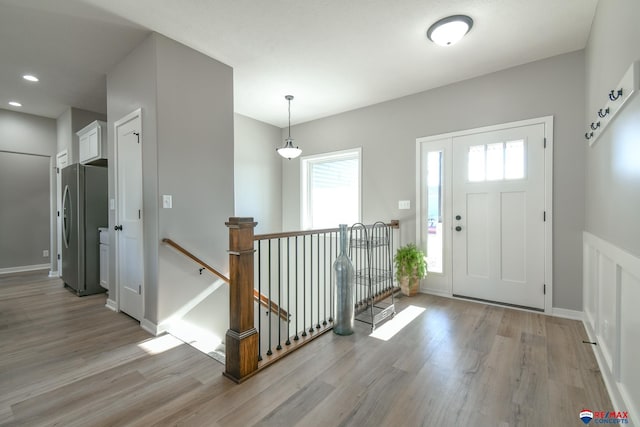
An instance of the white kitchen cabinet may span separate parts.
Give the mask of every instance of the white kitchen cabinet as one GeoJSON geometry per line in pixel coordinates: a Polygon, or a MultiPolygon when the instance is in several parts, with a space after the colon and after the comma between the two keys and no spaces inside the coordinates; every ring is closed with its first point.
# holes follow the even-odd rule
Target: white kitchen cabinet
{"type": "Polygon", "coordinates": [[[96,120],[85,127],[76,133],[79,138],[79,162],[82,164],[106,164],[107,154],[107,137],[106,133],[107,127],[106,123],[101,121],[96,120]]]}
{"type": "Polygon", "coordinates": [[[100,285],[108,291],[109,289],[109,236],[107,228],[99,228],[99,269],[100,285]]]}

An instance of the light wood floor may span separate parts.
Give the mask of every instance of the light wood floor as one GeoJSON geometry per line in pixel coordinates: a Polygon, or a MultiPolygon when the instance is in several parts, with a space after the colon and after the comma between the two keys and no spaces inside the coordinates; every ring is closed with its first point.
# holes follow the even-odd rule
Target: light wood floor
{"type": "Polygon", "coordinates": [[[410,304],[427,308],[423,313],[388,342],[369,337],[366,325],[356,322],[356,334],[345,338],[328,333],[239,386],[222,377],[222,365],[185,344],[157,354],[150,354],[137,344],[152,339],[132,318],[106,310],[104,294],[79,298],[63,288],[59,280],[33,273],[0,277],[0,425],[118,426],[122,425],[259,426],[543,426],[582,425],[577,415],[582,408],[605,410],[612,407],[590,346],[581,342],[588,337],[579,322],[492,306],[425,295],[398,300],[399,310],[410,304]]]}

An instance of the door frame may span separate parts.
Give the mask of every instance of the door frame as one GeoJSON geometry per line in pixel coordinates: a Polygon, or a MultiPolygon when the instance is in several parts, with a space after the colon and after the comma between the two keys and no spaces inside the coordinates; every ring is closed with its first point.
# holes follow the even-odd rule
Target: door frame
{"type": "MultiPolygon", "coordinates": [[[[114,133],[113,140],[114,157],[113,159],[114,191],[114,224],[120,224],[119,208],[118,179],[118,128],[122,125],[138,117],[140,121],[140,133],[139,137],[142,142],[143,134],[142,118],[141,107],[114,122],[113,129],[114,133]]],[[[120,312],[121,301],[120,298],[120,289],[119,240],[117,235],[111,227],[109,231],[114,238],[110,238],[110,246],[113,241],[114,251],[114,259],[113,259],[115,274],[112,282],[115,286],[115,305],[116,311],[120,312]]],[[[145,317],[146,309],[145,298],[146,294],[144,232],[144,214],[141,219],[142,239],[141,238],[142,252],[141,275],[142,312],[141,325],[145,317]]],[[[144,201],[144,184],[142,188],[143,191],[142,196],[144,201]]]]}
{"type": "Polygon", "coordinates": [[[56,177],[56,207],[55,211],[56,219],[56,268],[55,277],[61,277],[62,273],[62,196],[62,181],[61,172],[63,167],[61,163],[64,158],[66,166],[70,165],[69,160],[68,150],[65,149],[56,154],[56,161],[55,165],[56,177]]]}
{"type": "Polygon", "coordinates": [[[453,298],[452,285],[452,225],[451,216],[453,199],[451,190],[452,176],[452,151],[453,138],[470,135],[538,124],[544,124],[544,209],[546,216],[544,227],[544,278],[546,287],[544,313],[552,314],[553,294],[553,139],[553,115],[534,118],[429,136],[416,138],[416,241],[419,246],[423,246],[421,234],[421,218],[423,214],[422,181],[422,174],[423,170],[422,159],[423,150],[428,151],[442,150],[445,154],[443,165],[443,215],[445,219],[443,223],[443,274],[431,273],[420,283],[420,291],[426,293],[432,293],[453,298]],[[431,274],[441,277],[445,287],[445,291],[430,289],[424,282],[428,282],[431,274]]]}

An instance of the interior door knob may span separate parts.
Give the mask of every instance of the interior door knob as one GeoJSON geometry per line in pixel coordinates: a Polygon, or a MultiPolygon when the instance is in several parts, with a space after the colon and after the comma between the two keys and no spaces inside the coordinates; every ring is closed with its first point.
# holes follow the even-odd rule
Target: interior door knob
{"type": "Polygon", "coordinates": [[[456,215],[455,218],[457,220],[461,220],[461,216],[460,215],[456,215]]]}
{"type": "Polygon", "coordinates": [[[119,230],[121,231],[123,229],[122,225],[116,225],[115,227],[114,225],[114,230],[116,231],[120,231],[119,230]]]}
{"type": "Polygon", "coordinates": [[[462,229],[462,227],[460,226],[456,226],[455,229],[456,231],[460,232],[462,229]]]}

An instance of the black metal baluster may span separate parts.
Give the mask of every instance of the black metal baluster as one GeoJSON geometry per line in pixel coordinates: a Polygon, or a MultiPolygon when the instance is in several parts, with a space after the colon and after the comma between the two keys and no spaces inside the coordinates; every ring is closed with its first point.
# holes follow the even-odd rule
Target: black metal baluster
{"type": "Polygon", "coordinates": [[[303,318],[303,331],[301,335],[305,338],[307,336],[306,327],[306,235],[303,235],[303,257],[302,261],[303,265],[303,318]]]}
{"type": "Polygon", "coordinates": [[[272,327],[272,315],[271,284],[271,238],[268,241],[268,312],[267,310],[269,320],[268,327],[268,336],[269,336],[267,356],[271,356],[273,354],[271,349],[272,327]]]}
{"type": "Polygon", "coordinates": [[[323,235],[323,255],[324,259],[323,264],[323,272],[324,276],[323,277],[324,281],[323,296],[324,305],[323,320],[323,325],[326,326],[327,324],[327,281],[326,283],[327,275],[326,249],[327,243],[327,235],[325,232],[323,235]]]}
{"type": "Polygon", "coordinates": [[[296,325],[294,341],[299,341],[299,336],[298,334],[299,328],[298,324],[299,318],[298,301],[299,303],[298,292],[299,285],[298,280],[299,279],[298,272],[298,236],[295,237],[295,301],[295,311],[296,325]]]}
{"type": "Polygon", "coordinates": [[[287,326],[287,339],[285,343],[287,346],[291,344],[290,337],[290,318],[291,314],[290,299],[290,273],[291,267],[290,263],[291,259],[290,254],[290,237],[287,237],[287,296],[287,310],[286,308],[287,314],[286,318],[287,326]]]}
{"type": "Polygon", "coordinates": [[[258,304],[258,338],[259,342],[258,349],[258,361],[262,361],[261,350],[261,335],[262,337],[261,328],[261,306],[260,302],[261,290],[261,245],[262,241],[258,239],[258,291],[259,295],[258,304]]]}
{"type": "Polygon", "coordinates": [[[309,242],[309,263],[310,261],[309,268],[309,332],[313,332],[313,235],[314,234],[310,235],[311,239],[309,242]]]}
{"type": "Polygon", "coordinates": [[[281,329],[282,331],[281,322],[281,309],[282,305],[281,298],[282,280],[281,275],[281,238],[278,238],[278,299],[278,312],[276,318],[276,323],[278,327],[278,344],[276,348],[278,350],[282,350],[281,341],[281,329]]]}
{"type": "Polygon", "coordinates": [[[317,239],[317,294],[317,315],[318,320],[316,325],[316,329],[320,329],[320,273],[320,235],[318,232],[317,239]]]}

